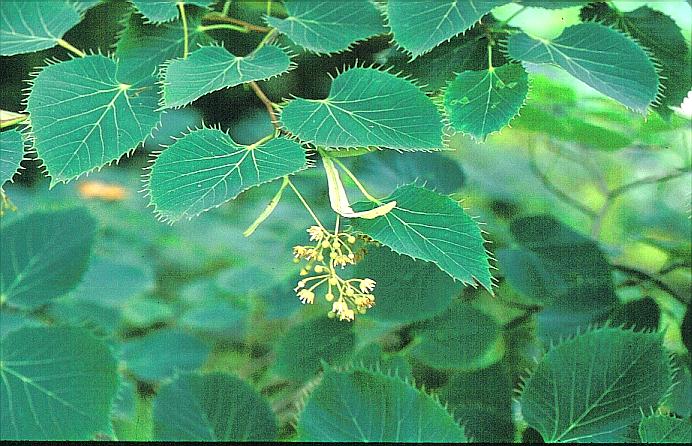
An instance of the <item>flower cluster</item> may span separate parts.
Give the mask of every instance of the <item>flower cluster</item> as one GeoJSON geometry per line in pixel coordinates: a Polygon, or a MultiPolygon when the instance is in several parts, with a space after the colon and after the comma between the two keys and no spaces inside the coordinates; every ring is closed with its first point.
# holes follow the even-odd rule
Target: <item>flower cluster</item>
{"type": "Polygon", "coordinates": [[[306,261],[305,265],[300,271],[300,276],[309,276],[300,280],[294,290],[302,303],[310,305],[314,302],[316,291],[319,287],[326,288],[325,300],[332,303],[332,308],[328,315],[331,319],[338,316],[340,320],[353,321],[356,313],[362,314],[374,305],[375,297],[371,293],[375,286],[375,281],[369,278],[360,279],[356,278],[348,279],[342,279],[337,272],[337,268],[342,269],[347,265],[355,264],[362,256],[362,252],[353,250],[358,239],[350,234],[336,231],[332,233],[320,226],[312,226],[307,231],[314,246],[295,246],[293,250],[296,263],[306,261]]]}

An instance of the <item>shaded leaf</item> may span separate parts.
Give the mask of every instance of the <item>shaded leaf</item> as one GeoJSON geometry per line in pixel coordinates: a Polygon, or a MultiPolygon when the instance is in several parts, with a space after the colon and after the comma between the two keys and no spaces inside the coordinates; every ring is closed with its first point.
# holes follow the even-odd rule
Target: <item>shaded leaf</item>
{"type": "Polygon", "coordinates": [[[271,26],[287,36],[295,43],[313,52],[326,54],[345,50],[354,42],[385,32],[381,17],[374,4],[369,0],[348,0],[336,2],[308,2],[301,0],[285,0],[284,3],[288,14],[287,18],[266,17],[266,22],[271,26]]]}
{"type": "Polygon", "coordinates": [[[605,328],[584,333],[562,343],[548,351],[524,386],[520,401],[523,417],[530,426],[538,430],[546,442],[605,442],[622,441],[629,426],[640,419],[641,414],[655,409],[672,384],[672,370],[670,360],[662,345],[660,335],[653,333],[638,333],[611,328],[605,328]]]}
{"type": "Polygon", "coordinates": [[[376,297],[376,305],[363,316],[381,321],[400,323],[406,323],[428,319],[444,311],[461,292],[462,286],[434,265],[428,262],[416,261],[406,256],[399,255],[385,247],[371,247],[362,261],[355,266],[354,277],[367,277],[375,280],[377,284],[374,293],[376,297]]]}
{"type": "Polygon", "coordinates": [[[563,0],[555,0],[551,1],[539,0],[516,0],[516,2],[524,6],[534,7],[538,7],[546,9],[560,9],[578,6],[588,3],[588,0],[577,1],[563,0]]]}
{"type": "Polygon", "coordinates": [[[431,442],[454,443],[467,441],[462,428],[437,400],[397,377],[384,375],[376,372],[358,369],[341,372],[328,369],[307,400],[298,420],[297,429],[300,441],[345,442],[431,442]]]}
{"type": "Polygon", "coordinates": [[[301,170],[305,167],[305,152],[297,142],[281,137],[272,139],[259,145],[242,146],[234,142],[229,135],[220,130],[207,128],[195,130],[179,139],[159,155],[153,164],[148,182],[148,190],[156,212],[166,219],[176,221],[184,217],[191,218],[207,210],[217,207],[234,198],[247,189],[301,170]]]}
{"type": "Polygon", "coordinates": [[[508,41],[508,51],[510,58],[533,63],[547,63],[561,67],[573,76],[602,93],[645,115],[649,106],[655,101],[659,88],[658,74],[646,52],[634,42],[619,32],[601,24],[593,22],[579,24],[566,28],[560,36],[552,40],[536,40],[523,33],[511,35],[508,41]]]}
{"type": "Polygon", "coordinates": [[[186,5],[193,5],[206,8],[213,4],[214,0],[134,0],[130,0],[144,17],[148,20],[153,23],[169,22],[177,18],[179,14],[177,3],[183,3],[186,5]]]}
{"type": "Polygon", "coordinates": [[[321,317],[304,322],[289,329],[279,340],[276,349],[276,361],[274,369],[278,375],[297,381],[303,381],[313,377],[321,369],[321,360],[333,365],[343,364],[349,358],[355,347],[355,335],[352,328],[352,324],[320,316],[321,317]]]}
{"type": "Polygon", "coordinates": [[[405,357],[400,354],[390,354],[384,353],[381,346],[376,343],[370,343],[356,352],[351,362],[354,366],[361,367],[368,369],[381,371],[385,374],[390,375],[395,375],[404,380],[413,379],[411,366],[405,357]]]}
{"type": "Polygon", "coordinates": [[[441,116],[432,101],[412,83],[389,73],[370,68],[349,68],[334,79],[328,97],[318,100],[297,98],[291,101],[282,109],[281,118],[284,128],[302,140],[316,145],[337,148],[380,147],[406,151],[419,150],[435,150],[443,148],[441,116]]]}
{"type": "Polygon", "coordinates": [[[178,372],[192,371],[201,366],[206,359],[210,351],[209,347],[197,338],[179,330],[171,329],[166,329],[152,332],[143,337],[122,343],[122,357],[130,371],[138,378],[142,380],[152,382],[173,376],[178,372]]]}
{"type": "Polygon", "coordinates": [[[639,433],[642,443],[671,443],[688,444],[692,438],[692,424],[689,420],[681,419],[663,415],[654,415],[656,416],[647,417],[642,420],[639,425],[639,433]]]}
{"type": "Polygon", "coordinates": [[[96,221],[82,208],[62,211],[33,213],[4,226],[0,232],[0,301],[24,308],[35,308],[72,290],[79,282],[87,267],[96,228],[96,221]]]}
{"type": "Polygon", "coordinates": [[[625,328],[631,328],[639,330],[650,330],[654,331],[658,330],[660,318],[660,309],[655,300],[650,297],[645,298],[626,303],[616,308],[609,316],[610,325],[615,326],[621,326],[625,328]]]}
{"type": "Polygon", "coordinates": [[[441,43],[469,29],[484,15],[497,6],[501,6],[510,2],[501,0],[449,0],[433,2],[425,0],[392,0],[387,3],[387,13],[388,21],[394,35],[395,42],[408,52],[415,58],[431,50],[441,43]]]}
{"type": "Polygon", "coordinates": [[[266,441],[275,439],[277,435],[276,418],[266,400],[247,383],[234,376],[218,373],[202,375],[183,374],[161,388],[154,401],[153,416],[155,440],[180,441],[266,441]]]}
{"type": "Polygon", "coordinates": [[[108,346],[85,329],[66,327],[27,327],[10,333],[0,341],[1,359],[0,372],[4,386],[0,386],[0,428],[3,440],[91,440],[98,433],[110,432],[110,416],[111,407],[118,385],[117,364],[108,346]]]}
{"type": "Polygon", "coordinates": [[[116,61],[102,55],[90,55],[85,57],[47,66],[34,79],[26,108],[30,114],[35,147],[39,156],[44,162],[51,179],[51,185],[72,180],[83,174],[117,160],[124,154],[135,149],[160,121],[157,111],[158,96],[153,82],[136,85],[122,84],[116,78],[116,61]]]}
{"type": "Polygon", "coordinates": [[[15,129],[11,129],[0,133],[0,190],[6,182],[11,181],[13,176],[17,173],[20,167],[20,163],[24,156],[24,141],[21,133],[15,129]]]}
{"type": "Polygon", "coordinates": [[[61,0],[25,1],[3,0],[0,4],[0,42],[0,56],[7,56],[38,51],[50,48],[56,45],[66,32],[79,23],[81,19],[79,12],[73,5],[66,1],[61,0]]]}
{"type": "Polygon", "coordinates": [[[163,104],[167,107],[181,107],[207,94],[224,88],[228,88],[252,81],[265,80],[288,71],[291,67],[291,61],[289,55],[279,47],[272,45],[265,45],[247,56],[241,57],[235,56],[222,47],[218,46],[209,46],[200,48],[194,51],[185,59],[180,58],[168,62],[164,68],[162,84],[163,104]]]}
{"type": "Polygon", "coordinates": [[[448,85],[444,95],[444,105],[451,124],[455,129],[470,134],[476,139],[483,140],[491,133],[499,130],[506,126],[518,113],[527,97],[529,85],[527,73],[520,64],[507,64],[499,67],[481,71],[465,71],[461,73],[448,85]]]}
{"type": "MultiPolygon", "coordinates": [[[[490,292],[492,284],[488,256],[484,246],[484,240],[477,222],[467,215],[459,203],[449,197],[415,185],[406,185],[400,187],[383,201],[388,202],[396,201],[396,207],[386,215],[371,220],[357,219],[350,220],[355,231],[366,235],[387,246],[396,252],[418,259],[434,263],[449,275],[465,284],[473,284],[477,281],[490,292]]],[[[375,207],[372,203],[361,202],[353,206],[358,210],[375,207]]]]}
{"type": "Polygon", "coordinates": [[[476,370],[484,368],[500,360],[504,352],[504,343],[499,325],[489,316],[468,304],[457,301],[443,313],[423,323],[416,329],[416,333],[421,339],[411,352],[419,360],[432,367],[445,369],[476,370]]]}

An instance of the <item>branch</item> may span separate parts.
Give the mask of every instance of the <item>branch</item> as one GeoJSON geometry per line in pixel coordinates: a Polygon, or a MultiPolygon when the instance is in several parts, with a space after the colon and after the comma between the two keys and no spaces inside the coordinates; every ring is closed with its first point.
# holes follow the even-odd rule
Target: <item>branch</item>
{"type": "Polygon", "coordinates": [[[612,266],[621,271],[627,274],[629,274],[638,278],[642,281],[650,282],[663,291],[681,303],[685,305],[689,304],[689,299],[675,290],[658,277],[651,273],[632,267],[624,265],[614,264],[612,266]]]}
{"type": "Polygon", "coordinates": [[[684,167],[686,168],[677,169],[677,171],[672,173],[660,176],[653,176],[644,178],[619,187],[611,191],[611,196],[615,197],[624,194],[630,190],[643,185],[664,182],[671,180],[692,172],[692,167],[684,167]]]}
{"type": "Polygon", "coordinates": [[[230,17],[225,16],[218,13],[211,13],[204,16],[202,20],[210,20],[224,22],[233,24],[238,25],[245,28],[250,31],[265,33],[269,32],[272,29],[267,27],[257,25],[238,19],[230,17]]]}
{"type": "Polygon", "coordinates": [[[273,126],[278,130],[280,129],[279,125],[279,121],[275,113],[274,109],[274,105],[272,101],[266,96],[259,86],[255,81],[251,81],[249,84],[251,88],[256,95],[264,105],[271,120],[273,126]]]}

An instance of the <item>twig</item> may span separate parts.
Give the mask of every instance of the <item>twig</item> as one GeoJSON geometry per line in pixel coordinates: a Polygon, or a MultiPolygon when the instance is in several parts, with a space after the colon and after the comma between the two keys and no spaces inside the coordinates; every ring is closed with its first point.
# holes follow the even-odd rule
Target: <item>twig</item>
{"type": "Polygon", "coordinates": [[[236,18],[230,17],[225,16],[217,13],[212,13],[204,16],[203,19],[206,20],[211,20],[229,23],[241,26],[251,31],[266,33],[272,29],[270,28],[253,24],[236,18]]]}
{"type": "Polygon", "coordinates": [[[668,174],[660,176],[654,176],[648,177],[638,180],[632,182],[619,187],[611,191],[611,195],[614,197],[621,195],[628,191],[632,189],[643,185],[664,182],[671,180],[692,172],[692,167],[684,167],[686,168],[679,169],[675,172],[668,174]]]}
{"type": "Polygon", "coordinates": [[[661,279],[651,273],[628,266],[624,265],[614,264],[612,266],[621,271],[636,277],[643,281],[648,281],[655,285],[656,287],[665,292],[681,303],[685,305],[689,304],[689,299],[682,295],[672,288],[661,279]]]}
{"type": "Polygon", "coordinates": [[[251,81],[249,84],[251,88],[256,95],[265,106],[266,110],[270,117],[273,126],[279,131],[279,121],[275,113],[274,108],[274,104],[264,93],[255,81],[251,81]]]}

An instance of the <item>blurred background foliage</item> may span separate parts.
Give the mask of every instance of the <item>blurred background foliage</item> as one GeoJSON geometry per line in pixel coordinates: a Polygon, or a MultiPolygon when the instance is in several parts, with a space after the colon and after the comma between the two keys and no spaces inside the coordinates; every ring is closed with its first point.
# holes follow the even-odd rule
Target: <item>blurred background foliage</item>
{"type": "MultiPolygon", "coordinates": [[[[111,341],[121,356],[121,368],[128,377],[119,393],[114,425],[118,439],[147,439],[152,434],[151,401],[159,386],[177,371],[228,371],[246,380],[268,398],[280,421],[280,436],[291,439],[296,405],[320,368],[320,359],[336,365],[354,361],[396,370],[441,396],[476,440],[497,441],[515,439],[511,398],[522,374],[550,342],[575,333],[578,328],[601,323],[664,331],[666,347],[681,355],[678,385],[668,409],[689,417],[690,371],[680,324],[689,325],[692,137],[689,119],[675,114],[668,121],[653,113],[645,119],[557,71],[528,67],[534,75],[528,104],[509,128],[479,144],[462,134],[452,137],[453,152],[429,154],[378,152],[347,160],[371,191],[383,197],[400,184],[417,180],[464,200],[464,206],[483,223],[496,261],[498,285],[494,298],[485,291],[448,285],[446,276],[379,251],[368,267],[384,291],[386,282],[398,288],[378,296],[378,307],[352,324],[329,321],[322,306],[302,306],[292,291],[297,275],[290,248],[305,241],[310,218],[290,193],[251,238],[241,236],[277,189],[276,183],[252,189],[236,200],[190,221],[170,226],[157,221],[139,189],[150,151],[161,150],[174,136],[203,122],[227,128],[237,142],[248,144],[271,132],[271,123],[253,91],[239,87],[207,95],[185,109],[166,111],[161,129],[130,157],[80,180],[48,191],[48,182],[35,161],[24,161],[22,173],[5,190],[18,210],[2,217],[5,224],[34,210],[85,206],[100,224],[88,272],[76,290],[34,311],[35,320],[22,319],[5,306],[0,313],[2,334],[20,325],[60,320],[87,326],[111,341]]],[[[340,55],[322,57],[305,53],[285,38],[281,43],[299,55],[297,69],[263,84],[266,92],[276,102],[293,95],[308,98],[326,97],[335,70],[358,63],[392,65],[415,74],[416,66],[399,63],[385,38],[373,38],[340,55]]],[[[88,11],[85,20],[67,34],[66,40],[87,51],[113,47],[128,7],[126,2],[109,1],[88,11]]],[[[67,59],[66,50],[58,48],[4,59],[0,69],[0,103],[3,109],[20,111],[29,73],[49,58],[67,59]]],[[[560,10],[531,9],[512,22],[536,35],[553,37],[578,20],[579,7],[560,10]]],[[[313,168],[294,180],[325,220],[331,215],[322,170],[313,168]]],[[[689,47],[691,14],[685,2],[613,2],[625,12],[646,4],[671,16],[681,26],[689,47]]],[[[236,55],[248,54],[263,36],[220,30],[211,33],[236,55]]],[[[266,2],[232,2],[230,16],[260,24],[266,2]]],[[[512,15],[517,5],[508,5],[497,12],[498,21],[512,15]]]]}

